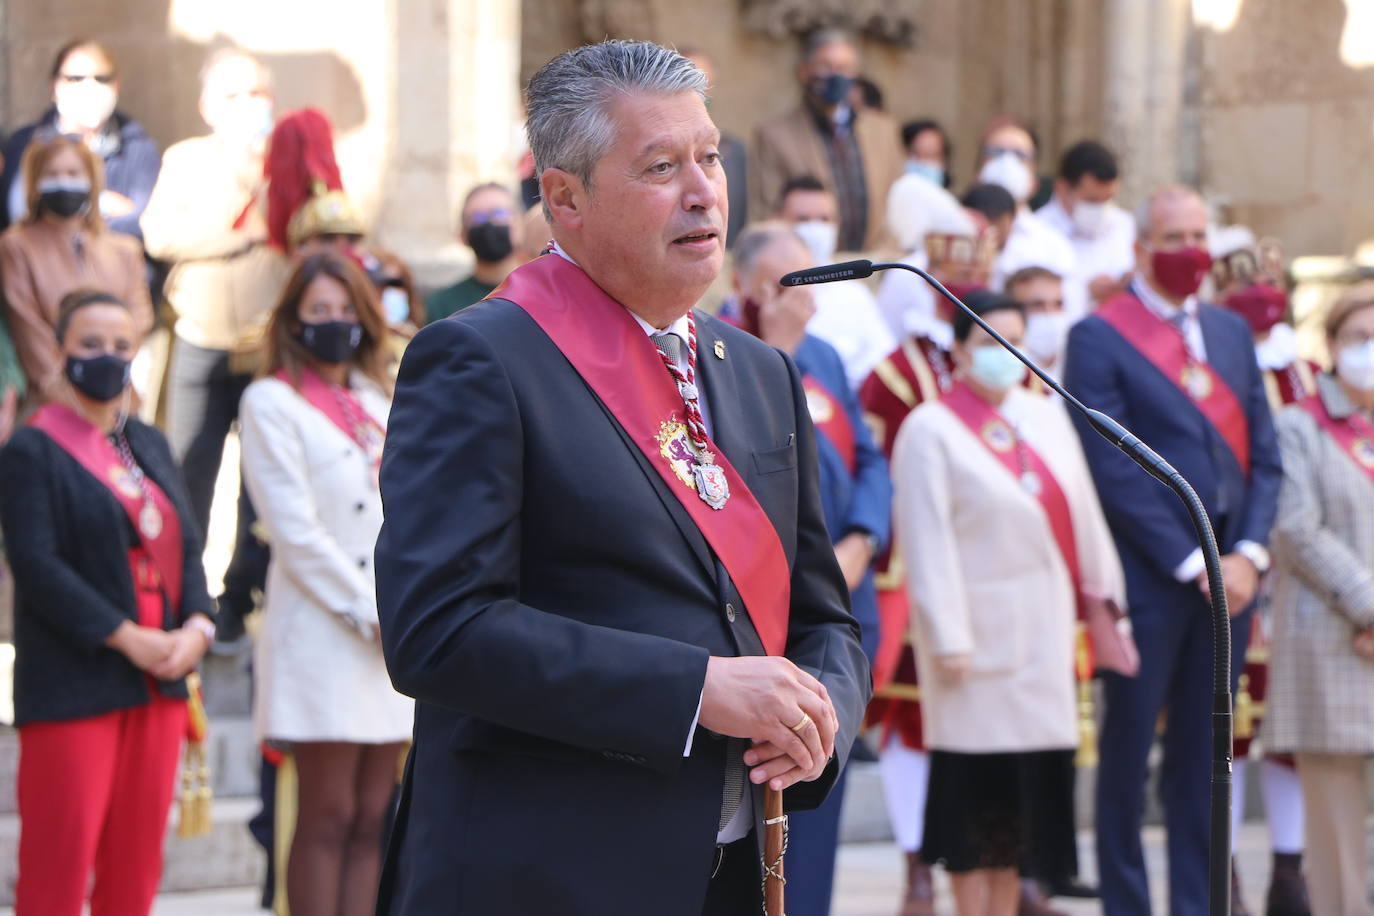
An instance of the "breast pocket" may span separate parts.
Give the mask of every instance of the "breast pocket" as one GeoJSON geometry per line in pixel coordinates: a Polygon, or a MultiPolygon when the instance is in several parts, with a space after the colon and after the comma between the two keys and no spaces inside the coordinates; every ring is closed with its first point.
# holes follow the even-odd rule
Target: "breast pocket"
{"type": "Polygon", "coordinates": [[[761,475],[768,475],[796,469],[797,461],[795,440],[779,448],[758,451],[752,452],[752,460],[755,473],[761,475]]]}

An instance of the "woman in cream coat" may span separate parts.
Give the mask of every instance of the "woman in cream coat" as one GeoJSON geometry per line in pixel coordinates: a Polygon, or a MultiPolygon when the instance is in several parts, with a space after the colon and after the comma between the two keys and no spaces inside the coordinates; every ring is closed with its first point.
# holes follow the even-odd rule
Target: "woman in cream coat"
{"type": "MultiPolygon", "coordinates": [[[[1073,427],[1059,402],[1020,388],[1025,369],[962,313],[956,316],[953,355],[960,381],[946,398],[918,407],[902,425],[894,449],[895,524],[915,614],[913,639],[923,677],[924,727],[932,762],[923,851],[928,860],[946,863],[960,914],[1015,914],[1019,890],[1017,867],[1027,849],[1059,840],[1053,855],[1074,858],[1071,806],[1047,813],[1063,823],[1036,822],[1030,838],[1023,823],[1024,806],[1053,791],[1056,762],[1078,745],[1075,693],[1075,617],[1078,593],[1123,604],[1124,584],[1119,562],[1073,427]],[[1081,582],[1077,590],[1041,499],[1056,481],[1063,496],[1062,530],[1070,524],[1081,582]]],[[[1012,343],[1019,343],[1026,327],[1023,309],[1006,297],[978,291],[968,303],[1012,343]]]]}
{"type": "Polygon", "coordinates": [[[264,625],[256,643],[256,725],[261,737],[291,743],[299,780],[299,812],[287,869],[287,897],[293,916],[371,913],[379,876],[381,834],[403,744],[411,734],[413,703],[392,689],[379,644],[372,555],[382,516],[377,477],[389,400],[387,328],[371,284],[358,266],[334,255],[313,255],[302,260],[268,322],[265,375],[247,389],[241,405],[244,477],[268,534],[272,552],[265,595],[264,625]]]}

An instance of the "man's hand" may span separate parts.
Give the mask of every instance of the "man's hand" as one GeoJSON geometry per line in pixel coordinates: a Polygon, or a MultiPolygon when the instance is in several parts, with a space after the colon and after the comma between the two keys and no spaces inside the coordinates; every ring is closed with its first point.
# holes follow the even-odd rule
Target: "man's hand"
{"type": "Polygon", "coordinates": [[[1103,274],[1090,279],[1088,286],[1088,291],[1093,304],[1100,304],[1113,297],[1124,290],[1129,279],[1129,273],[1118,278],[1103,274]]]}
{"type": "Polygon", "coordinates": [[[868,537],[858,532],[853,532],[836,543],[834,547],[836,558],[848,588],[851,592],[858,587],[872,562],[873,558],[868,537]]]}
{"type": "Polygon", "coordinates": [[[125,655],[131,663],[143,671],[149,672],[165,663],[172,654],[174,648],[171,634],[156,628],[144,627],[126,620],[104,641],[107,646],[125,655]]]}
{"type": "Polygon", "coordinates": [[[804,287],[791,287],[779,291],[766,302],[760,303],[759,316],[760,336],[763,341],[790,354],[794,354],[803,339],[807,325],[816,311],[811,291],[804,287]]]}
{"type": "Polygon", "coordinates": [[[834,741],[839,723],[825,686],[785,658],[770,656],[745,656],[709,658],[698,724],[719,734],[753,740],[754,746],[745,755],[752,782],[780,790],[801,781],[813,781],[822,774],[834,749],[834,741]],[[801,722],[804,727],[793,730],[801,722]]]}
{"type": "Polygon", "coordinates": [[[945,686],[957,686],[967,679],[971,666],[970,654],[965,653],[952,654],[936,656],[936,675],[945,686]]]}
{"type": "MultiPolygon", "coordinates": [[[[1258,587],[1259,573],[1253,563],[1241,553],[1234,552],[1221,557],[1220,562],[1229,615],[1234,617],[1242,613],[1253,601],[1258,587]]],[[[1210,585],[1205,570],[1197,579],[1200,590],[1210,600],[1210,585]]]]}

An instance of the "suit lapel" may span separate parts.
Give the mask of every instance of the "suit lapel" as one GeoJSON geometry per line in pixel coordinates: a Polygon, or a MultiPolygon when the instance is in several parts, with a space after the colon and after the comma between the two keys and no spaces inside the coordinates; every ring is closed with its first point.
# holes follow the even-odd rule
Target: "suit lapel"
{"type": "Polygon", "coordinates": [[[702,382],[710,419],[712,441],[716,444],[748,484],[753,474],[752,450],[747,436],[745,418],[741,415],[738,385],[727,348],[721,350],[725,358],[716,357],[716,342],[724,344],[706,319],[698,313],[697,331],[698,339],[697,375],[702,382]]]}
{"type": "Polygon", "coordinates": [[[1218,327],[1210,307],[1203,305],[1198,308],[1198,318],[1201,329],[1208,362],[1240,399],[1244,388],[1237,385],[1238,376],[1229,343],[1218,327]]]}

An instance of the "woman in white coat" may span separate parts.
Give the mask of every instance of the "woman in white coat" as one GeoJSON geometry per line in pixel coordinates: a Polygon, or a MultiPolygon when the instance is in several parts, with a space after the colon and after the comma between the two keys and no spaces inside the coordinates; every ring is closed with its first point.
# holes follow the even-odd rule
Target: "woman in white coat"
{"type": "MultiPolygon", "coordinates": [[[[1067,803],[1057,815],[1034,803],[1053,790],[1058,758],[1078,746],[1075,694],[1075,614],[1080,601],[1123,601],[1124,585],[1120,565],[1074,430],[1060,402],[1021,388],[1026,369],[961,312],[954,321],[957,382],[944,399],[921,406],[903,422],[894,449],[895,522],[913,606],[913,637],[922,671],[925,739],[932,753],[923,855],[947,867],[960,916],[1015,916],[1019,896],[1018,866],[1029,847],[1053,842],[1067,848],[1035,852],[1074,857],[1072,813],[1067,803]],[[1023,814],[1029,802],[1037,814],[1033,837],[1027,837],[1023,814]],[[1066,823],[1043,822],[1056,815],[1066,823]]],[[[1008,297],[980,291],[969,296],[967,302],[1009,341],[1019,344],[1025,332],[1025,311],[1008,297]]]]}
{"type": "Polygon", "coordinates": [[[299,811],[287,869],[287,894],[292,916],[340,916],[372,912],[379,878],[381,835],[403,745],[412,732],[413,702],[393,691],[379,645],[372,553],[383,518],[377,479],[389,402],[387,327],[374,290],[362,270],[345,258],[326,254],[309,256],[298,265],[268,322],[264,374],[246,390],[241,407],[243,470],[250,495],[269,534],[272,553],[265,594],[264,623],[255,648],[256,725],[261,738],[290,743],[299,779],[299,811]]]}

